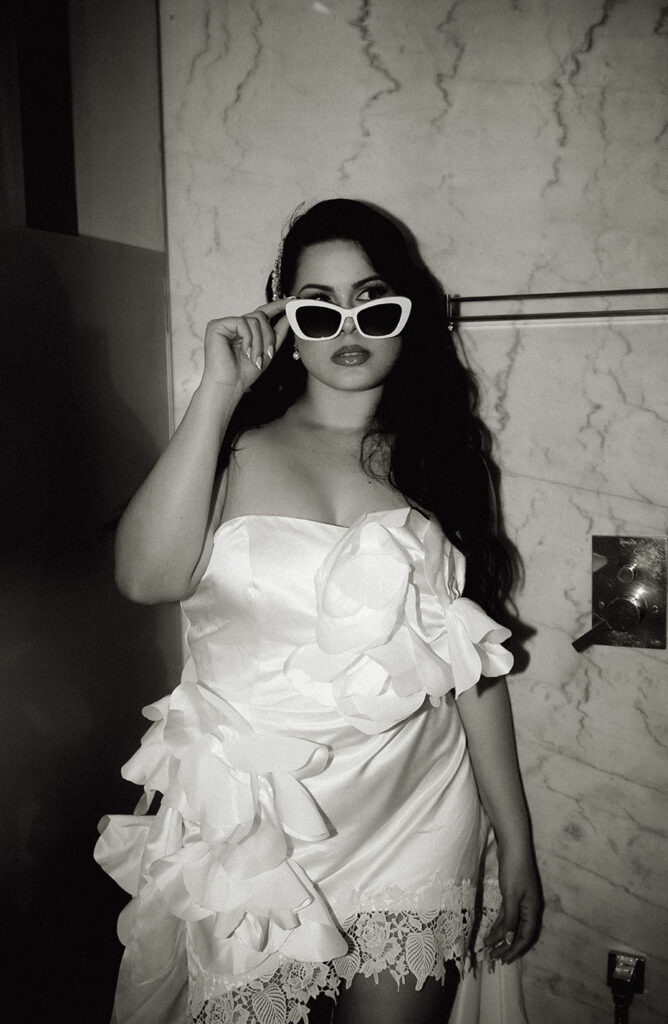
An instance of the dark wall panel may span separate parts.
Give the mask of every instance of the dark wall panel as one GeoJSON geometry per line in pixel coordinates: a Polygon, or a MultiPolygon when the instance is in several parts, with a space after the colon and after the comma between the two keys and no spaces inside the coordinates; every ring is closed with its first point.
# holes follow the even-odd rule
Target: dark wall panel
{"type": "Polygon", "coordinates": [[[17,48],[22,134],[26,222],[29,227],[77,235],[77,221],[68,13],[68,0],[21,0],[16,5],[17,48]]]}
{"type": "Polygon", "coordinates": [[[1,876],[6,887],[4,924],[10,947],[2,959],[3,1019],[107,1024],[120,948],[115,935],[115,918],[126,898],[91,859],[98,819],[106,812],[132,812],[137,788],[120,780],[119,767],[136,746],[144,727],[139,708],[174,686],[179,672],[178,617],[174,607],[138,607],[121,598],[113,585],[109,521],[147,472],[168,437],[168,388],[163,255],[107,242],[34,232],[8,234],[0,240],[0,454],[2,489],[0,535],[0,678],[2,682],[0,765],[4,808],[1,876]]]}

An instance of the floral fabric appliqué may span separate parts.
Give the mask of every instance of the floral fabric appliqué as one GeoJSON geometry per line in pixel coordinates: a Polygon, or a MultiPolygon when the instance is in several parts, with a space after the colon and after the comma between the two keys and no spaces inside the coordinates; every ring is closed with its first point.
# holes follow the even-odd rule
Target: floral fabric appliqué
{"type": "Polygon", "coordinates": [[[285,672],[295,689],[327,705],[335,706],[348,721],[367,735],[384,731],[411,715],[428,698],[435,707],[450,689],[457,695],[476,684],[482,674],[493,677],[506,673],[512,667],[513,657],[501,644],[511,632],[494,621],[474,602],[462,596],[465,578],[465,560],[433,521],[428,521],[415,510],[408,510],[396,525],[368,516],[342,538],[325,559],[316,576],[317,613],[315,642],[298,647],[286,661],[285,672]]]}

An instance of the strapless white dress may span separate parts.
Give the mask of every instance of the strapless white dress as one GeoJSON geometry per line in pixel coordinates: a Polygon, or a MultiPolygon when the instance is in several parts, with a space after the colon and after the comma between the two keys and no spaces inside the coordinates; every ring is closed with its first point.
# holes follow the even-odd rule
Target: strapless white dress
{"type": "MultiPolygon", "coordinates": [[[[134,814],[106,817],[95,858],[133,897],[119,918],[119,935],[125,947],[117,988],[114,1020],[122,1024],[295,1024],[308,1019],[307,1000],[322,992],[333,996],[358,973],[375,978],[382,971],[420,987],[428,977],[443,978],[445,961],[453,960],[466,976],[499,905],[488,823],[479,799],[454,698],[484,676],[499,676],[510,669],[513,657],[500,645],[509,634],[463,594],[465,561],[434,522],[410,507],[364,515],[350,528],[288,517],[247,515],[224,523],[216,532],[210,564],[194,594],[183,603],[190,656],[175,692],[143,710],[152,725],[122,773],[146,791],[134,814]],[[155,792],[163,794],[158,812],[148,813],[155,792]]],[[[461,1007],[478,1005],[481,999],[462,985],[461,1007]]],[[[478,1020],[477,1010],[461,1009],[455,1019],[478,1020]]],[[[496,1020],[525,1020],[519,1010],[496,1020]]]]}

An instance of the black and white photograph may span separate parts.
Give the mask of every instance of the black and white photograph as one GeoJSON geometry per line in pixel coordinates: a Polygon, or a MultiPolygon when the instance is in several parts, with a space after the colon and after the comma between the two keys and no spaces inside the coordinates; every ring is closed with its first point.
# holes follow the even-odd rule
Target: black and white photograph
{"type": "Polygon", "coordinates": [[[2,680],[3,1020],[79,1024],[656,1024],[668,1021],[668,656],[666,652],[668,485],[668,7],[660,0],[9,0],[0,13],[0,509],[2,680]]]}

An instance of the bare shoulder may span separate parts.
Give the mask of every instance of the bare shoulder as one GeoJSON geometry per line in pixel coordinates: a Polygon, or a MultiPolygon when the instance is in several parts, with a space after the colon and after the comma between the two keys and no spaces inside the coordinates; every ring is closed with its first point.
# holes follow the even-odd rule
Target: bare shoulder
{"type": "Polygon", "coordinates": [[[281,444],[281,437],[280,420],[250,428],[241,434],[237,439],[232,450],[231,462],[242,464],[273,450],[281,444]]]}
{"type": "Polygon", "coordinates": [[[294,469],[291,463],[289,452],[284,443],[279,420],[248,430],[238,438],[230,459],[227,491],[222,520],[242,515],[257,513],[270,514],[292,508],[295,488],[294,469]]]}

